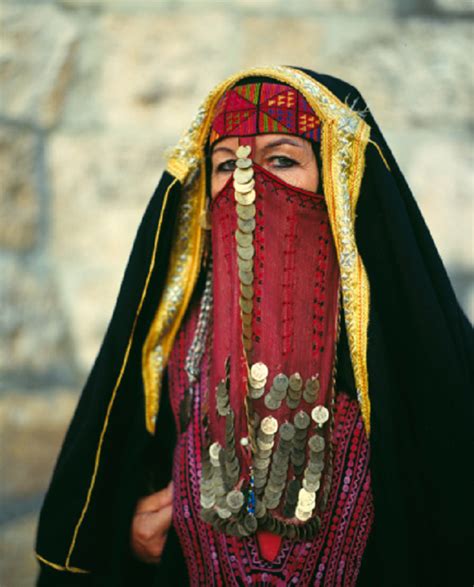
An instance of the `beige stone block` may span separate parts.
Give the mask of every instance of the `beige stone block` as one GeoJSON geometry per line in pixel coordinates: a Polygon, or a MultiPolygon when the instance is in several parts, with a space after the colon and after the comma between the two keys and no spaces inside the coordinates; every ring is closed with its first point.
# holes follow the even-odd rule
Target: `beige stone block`
{"type": "Polygon", "coordinates": [[[474,79],[472,75],[472,30],[469,23],[457,20],[447,21],[415,18],[398,20],[379,18],[362,19],[328,18],[318,20],[321,39],[321,52],[311,54],[313,69],[339,77],[355,85],[365,98],[383,129],[427,125],[436,128],[463,125],[472,117],[472,99],[474,79]]]}
{"type": "Polygon", "coordinates": [[[0,372],[4,374],[16,374],[24,379],[30,374],[40,379],[55,373],[70,378],[73,365],[66,327],[52,275],[49,266],[39,260],[35,262],[17,261],[13,258],[0,257],[0,341],[0,372]]]}
{"type": "Polygon", "coordinates": [[[34,394],[19,390],[12,390],[0,397],[0,479],[0,495],[3,503],[10,499],[20,500],[43,493],[48,486],[63,438],[77,402],[77,394],[67,390],[56,391],[45,394],[34,394]]]}
{"type": "Polygon", "coordinates": [[[34,555],[34,544],[37,522],[36,515],[30,514],[15,520],[3,527],[0,536],[0,585],[3,587],[30,587],[35,584],[38,568],[34,555]]]}
{"type": "Polygon", "coordinates": [[[194,12],[178,11],[174,13],[142,14],[117,13],[105,15],[103,25],[105,56],[100,95],[105,108],[105,123],[111,127],[133,127],[143,129],[169,143],[173,144],[195,116],[198,107],[213,86],[236,69],[236,55],[239,50],[239,35],[238,22],[229,13],[220,11],[201,11],[194,12]]]}
{"type": "Polygon", "coordinates": [[[0,15],[0,28],[2,32],[2,41],[0,45],[0,84],[2,88],[2,99],[0,105],[1,114],[8,117],[32,120],[42,125],[49,126],[55,123],[60,113],[73,67],[76,36],[75,24],[63,13],[50,4],[42,3],[19,6],[12,3],[3,3],[0,15]]]}
{"type": "Polygon", "coordinates": [[[89,371],[100,345],[113,309],[123,274],[138,226],[147,204],[159,180],[163,167],[163,147],[153,135],[141,134],[57,134],[52,139],[48,157],[48,165],[53,191],[51,255],[57,277],[58,296],[68,318],[71,336],[79,367],[85,371],[89,371]]]}
{"type": "Polygon", "coordinates": [[[34,246],[38,239],[38,228],[40,205],[39,200],[38,187],[35,183],[35,165],[38,154],[38,139],[31,131],[12,126],[0,125],[0,132],[0,247],[17,250],[27,250],[34,246]]]}
{"type": "Polygon", "coordinates": [[[314,68],[315,64],[315,57],[324,51],[323,42],[323,26],[318,18],[313,17],[305,18],[298,16],[279,16],[273,17],[269,15],[263,16],[257,15],[242,19],[242,36],[240,56],[240,68],[269,65],[290,65],[314,68]]]}
{"type": "Polygon", "coordinates": [[[472,146],[472,138],[466,133],[457,134],[448,131],[438,132],[434,131],[390,132],[386,137],[410,186],[445,264],[449,267],[473,267],[474,243],[473,239],[474,201],[472,196],[474,185],[474,152],[472,146]]]}

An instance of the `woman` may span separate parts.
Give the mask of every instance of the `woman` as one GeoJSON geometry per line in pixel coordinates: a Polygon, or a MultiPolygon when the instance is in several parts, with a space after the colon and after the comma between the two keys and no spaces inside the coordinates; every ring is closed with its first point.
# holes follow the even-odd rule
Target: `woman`
{"type": "Polygon", "coordinates": [[[140,578],[141,584],[182,584],[183,557],[193,584],[312,584],[427,585],[462,584],[470,579],[466,551],[472,536],[471,471],[466,464],[472,444],[471,334],[434,246],[406,184],[376,124],[357,91],[340,80],[288,67],[259,68],[233,76],[215,88],[173,154],[140,227],[111,324],[65,441],[41,517],[38,542],[43,584],[75,582],[118,585],[140,578]],[[169,483],[174,442],[171,413],[177,421],[173,498],[169,483]],[[172,510],[175,525],[168,533],[172,510]]]}

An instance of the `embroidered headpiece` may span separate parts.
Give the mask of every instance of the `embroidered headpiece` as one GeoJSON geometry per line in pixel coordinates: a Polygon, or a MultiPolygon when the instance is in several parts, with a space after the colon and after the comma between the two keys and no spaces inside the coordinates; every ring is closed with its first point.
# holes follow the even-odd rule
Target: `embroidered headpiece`
{"type": "Polygon", "coordinates": [[[236,86],[226,92],[220,100],[216,108],[216,113],[212,125],[210,139],[210,145],[223,137],[236,136],[248,136],[260,134],[277,133],[296,135],[316,141],[320,141],[320,121],[302,94],[294,88],[285,84],[266,82],[256,82],[236,86]]]}

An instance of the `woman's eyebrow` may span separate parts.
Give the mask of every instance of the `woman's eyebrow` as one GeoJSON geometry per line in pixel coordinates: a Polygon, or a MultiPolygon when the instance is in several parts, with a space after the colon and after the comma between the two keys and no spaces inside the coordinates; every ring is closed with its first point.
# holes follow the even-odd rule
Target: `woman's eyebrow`
{"type": "Polygon", "coordinates": [[[298,148],[303,148],[302,144],[289,138],[282,138],[272,141],[263,147],[262,146],[262,150],[267,150],[286,144],[297,147],[298,148]]]}
{"type": "Polygon", "coordinates": [[[211,156],[212,156],[218,152],[220,151],[224,151],[233,155],[234,157],[235,155],[235,150],[232,149],[228,147],[220,146],[218,146],[214,149],[213,150],[211,156]]]}

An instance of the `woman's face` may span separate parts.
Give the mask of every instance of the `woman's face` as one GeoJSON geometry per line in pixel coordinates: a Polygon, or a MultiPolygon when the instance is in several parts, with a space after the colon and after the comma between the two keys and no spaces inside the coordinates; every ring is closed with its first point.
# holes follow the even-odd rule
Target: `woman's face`
{"type": "MultiPolygon", "coordinates": [[[[254,152],[250,155],[253,161],[289,184],[316,193],[319,183],[319,172],[315,156],[310,142],[300,137],[283,134],[264,134],[256,137],[254,152]]],[[[234,171],[236,158],[235,152],[239,145],[237,137],[229,137],[218,142],[212,150],[212,161],[211,194],[213,198],[218,194],[234,171]]]]}

